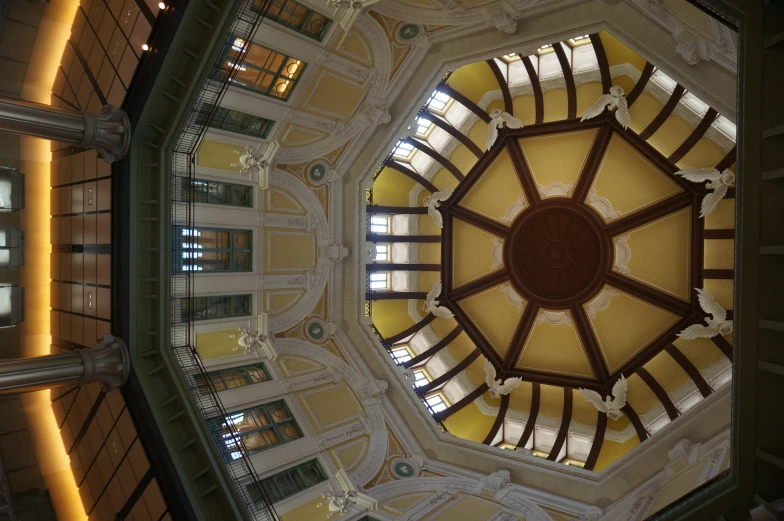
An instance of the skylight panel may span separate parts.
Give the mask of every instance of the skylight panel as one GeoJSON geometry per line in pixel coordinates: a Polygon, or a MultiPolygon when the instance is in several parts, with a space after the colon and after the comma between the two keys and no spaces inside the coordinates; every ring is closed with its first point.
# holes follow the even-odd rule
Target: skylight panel
{"type": "Polygon", "coordinates": [[[425,136],[433,124],[429,119],[423,118],[419,117],[421,118],[417,118],[416,123],[417,125],[416,134],[420,136],[425,136]]]}
{"type": "Polygon", "coordinates": [[[430,381],[424,371],[418,371],[414,372],[415,378],[413,385],[415,387],[420,387],[427,384],[430,381]]]}
{"type": "Polygon", "coordinates": [[[664,89],[669,93],[673,92],[677,84],[677,82],[673,79],[664,73],[661,69],[657,69],[653,74],[651,78],[654,82],[664,89]]]}
{"type": "Polygon", "coordinates": [[[394,156],[402,158],[407,159],[409,158],[414,149],[413,145],[411,143],[401,140],[399,140],[396,145],[392,152],[394,156]]]}
{"type": "Polygon", "coordinates": [[[681,101],[698,115],[702,117],[706,114],[709,109],[709,105],[701,100],[691,92],[688,92],[682,97],[681,101]]]}
{"type": "Polygon", "coordinates": [[[439,91],[434,91],[426,103],[425,106],[434,110],[438,112],[443,112],[451,98],[446,94],[439,91]]]}
{"type": "Polygon", "coordinates": [[[736,141],[736,125],[727,118],[720,115],[713,124],[717,129],[729,138],[736,141]]]}
{"type": "Polygon", "coordinates": [[[427,398],[425,401],[432,415],[446,409],[447,407],[443,399],[440,394],[437,394],[427,398]]]}

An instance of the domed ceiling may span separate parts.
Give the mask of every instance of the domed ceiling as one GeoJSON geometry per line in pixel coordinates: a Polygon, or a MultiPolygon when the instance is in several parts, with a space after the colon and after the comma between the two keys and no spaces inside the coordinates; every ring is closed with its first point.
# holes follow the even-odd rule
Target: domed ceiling
{"type": "Polygon", "coordinates": [[[729,380],[732,335],[687,340],[677,335],[707,316],[695,289],[705,289],[732,318],[734,227],[734,189],[717,181],[710,185],[683,177],[696,168],[734,171],[734,125],[607,32],[542,46],[534,56],[509,55],[460,67],[439,84],[378,172],[368,196],[368,242],[374,246],[368,264],[367,312],[379,337],[438,423],[458,437],[599,471],[664,427],[729,380]],[[622,87],[621,107],[591,116],[590,108],[605,94],[604,105],[613,101],[611,87],[622,87]],[[609,409],[594,405],[583,388],[610,400],[609,409]],[[713,209],[714,185],[727,191],[713,209]],[[628,106],[630,124],[624,129],[623,104],[628,106]]]}

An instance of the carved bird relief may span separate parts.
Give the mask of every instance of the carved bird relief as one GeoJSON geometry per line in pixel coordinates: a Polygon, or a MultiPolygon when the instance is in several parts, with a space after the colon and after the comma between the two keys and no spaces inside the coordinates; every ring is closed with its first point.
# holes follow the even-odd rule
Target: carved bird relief
{"type": "Polygon", "coordinates": [[[508,395],[522,383],[522,378],[507,378],[506,380],[496,379],[497,373],[495,368],[489,360],[485,360],[484,365],[484,370],[486,374],[485,380],[489,388],[489,392],[493,398],[499,398],[504,395],[508,395]]]}
{"type": "Polygon", "coordinates": [[[488,125],[488,132],[486,142],[486,149],[489,150],[498,138],[498,129],[505,124],[507,128],[514,129],[518,129],[523,128],[523,123],[517,118],[509,114],[498,109],[494,109],[490,113],[491,120],[488,125]]]}
{"type": "Polygon", "coordinates": [[[438,209],[440,207],[440,203],[450,198],[454,191],[448,188],[447,190],[439,191],[425,197],[422,204],[427,207],[429,215],[433,220],[438,228],[443,228],[443,217],[438,209]]]}
{"type": "Polygon", "coordinates": [[[431,313],[437,317],[453,318],[454,316],[452,312],[448,308],[439,305],[439,301],[435,299],[442,293],[442,285],[441,281],[436,281],[428,294],[427,294],[425,302],[425,309],[426,313],[431,313]]]}
{"type": "Polygon", "coordinates": [[[596,102],[585,111],[581,119],[583,121],[596,117],[603,113],[606,108],[611,111],[615,110],[615,118],[626,130],[630,123],[630,115],[624,89],[619,86],[614,86],[610,88],[610,93],[602,95],[596,102]]]}
{"type": "Polygon", "coordinates": [[[676,174],[690,181],[697,183],[708,182],[706,187],[712,191],[707,193],[702,201],[700,217],[705,217],[715,210],[719,202],[726,194],[729,188],[733,186],[735,182],[735,174],[727,168],[721,174],[716,168],[689,168],[676,172],[676,174]]]}
{"type": "Polygon", "coordinates": [[[612,390],[612,398],[609,396],[603,399],[601,395],[595,391],[581,388],[579,390],[584,399],[595,406],[598,411],[606,413],[609,418],[615,420],[619,419],[623,414],[621,410],[626,404],[628,383],[624,376],[622,375],[614,384],[612,390]]]}
{"type": "Polygon", "coordinates": [[[733,320],[727,320],[727,312],[715,299],[711,294],[702,289],[696,288],[699,303],[704,312],[711,316],[704,319],[707,325],[697,324],[693,324],[676,335],[684,339],[689,340],[699,338],[711,338],[720,335],[726,335],[732,333],[733,329],[733,320]]]}

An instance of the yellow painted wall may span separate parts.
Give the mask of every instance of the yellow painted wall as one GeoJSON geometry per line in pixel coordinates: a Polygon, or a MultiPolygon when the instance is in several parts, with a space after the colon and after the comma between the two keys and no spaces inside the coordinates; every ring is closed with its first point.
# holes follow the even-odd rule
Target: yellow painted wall
{"type": "Polygon", "coordinates": [[[599,472],[624,455],[640,443],[637,436],[633,435],[630,439],[623,443],[614,442],[605,438],[598,456],[594,471],[599,472]]]}
{"type": "MultiPolygon", "coordinates": [[[[441,168],[434,176],[431,181],[433,184],[439,191],[449,189],[455,189],[459,183],[456,177],[445,168],[441,168]]],[[[476,157],[469,150],[469,154],[475,158],[476,157]]],[[[452,162],[459,168],[458,163],[452,162]]],[[[463,144],[461,146],[465,148],[463,144]]]]}
{"type": "Polygon", "coordinates": [[[599,33],[610,67],[626,63],[630,63],[639,70],[642,71],[645,65],[646,60],[630,49],[623,43],[608,32],[603,31],[599,33]]]}
{"type": "Polygon", "coordinates": [[[478,119],[468,132],[468,136],[482,151],[486,150],[486,140],[488,125],[482,119],[478,119]]]}
{"type": "Polygon", "coordinates": [[[714,343],[711,339],[702,339],[686,340],[678,338],[674,344],[689,360],[698,370],[705,369],[722,357],[723,355],[721,351],[714,343]]]}
{"type": "MultiPolygon", "coordinates": [[[[452,152],[449,157],[449,161],[459,169],[464,175],[468,173],[478,160],[477,156],[464,145],[460,144],[452,152]]],[[[443,181],[448,187],[456,186],[458,182],[454,175],[443,169],[441,170],[448,175],[453,181],[443,181]]],[[[439,177],[438,173],[435,177],[439,177]]],[[[440,185],[436,184],[440,189],[440,185]]]]}
{"type": "Polygon", "coordinates": [[[501,509],[499,505],[490,501],[474,497],[460,497],[454,503],[445,510],[433,517],[429,515],[425,518],[434,521],[485,521],[494,517],[501,509]]]}
{"type": "Polygon", "coordinates": [[[429,324],[432,330],[439,338],[443,338],[453,331],[457,325],[457,321],[453,318],[438,317],[429,324]]]}
{"type": "Polygon", "coordinates": [[[632,106],[629,109],[631,119],[629,128],[639,134],[649,125],[662,110],[663,104],[654,96],[647,92],[643,91],[632,106]]]}
{"type": "Polygon", "coordinates": [[[532,383],[523,381],[521,385],[510,393],[509,407],[514,410],[522,412],[530,411],[532,395],[532,383]]]}
{"type": "Polygon", "coordinates": [[[490,91],[499,90],[500,87],[489,65],[483,61],[473,63],[463,66],[454,71],[448,79],[447,84],[475,103],[478,103],[485,94],[490,91]]]}
{"type": "Polygon", "coordinates": [[[196,349],[202,359],[205,360],[227,356],[232,356],[238,354],[232,350],[238,346],[237,339],[230,338],[230,336],[239,332],[235,329],[227,329],[224,330],[196,333],[196,349]]]}
{"type": "Polygon", "coordinates": [[[277,187],[273,187],[266,191],[266,196],[264,200],[264,210],[268,212],[290,214],[304,215],[306,211],[303,205],[291,194],[277,187]]]}
{"type": "Polygon", "coordinates": [[[672,114],[648,140],[649,145],[650,144],[666,157],[672,154],[691,134],[694,130],[692,126],[677,114],[672,114]]]}
{"type": "Polygon", "coordinates": [[[393,498],[383,503],[383,507],[388,507],[398,512],[405,512],[415,504],[422,500],[425,496],[432,495],[431,493],[416,493],[414,494],[407,494],[393,498]]]}
{"type": "Polygon", "coordinates": [[[484,363],[486,359],[482,356],[478,356],[465,370],[465,373],[469,380],[474,386],[478,386],[485,382],[484,363]]]}
{"type": "Polygon", "coordinates": [[[329,452],[330,456],[337,467],[347,469],[352,468],[357,465],[366,454],[369,441],[369,436],[363,436],[358,438],[341,444],[333,448],[329,452]]]}
{"type": "Polygon", "coordinates": [[[568,116],[568,95],[566,89],[562,89],[553,89],[543,92],[544,115],[543,120],[545,122],[565,120],[568,116]]]}
{"type": "Polygon", "coordinates": [[[418,257],[420,263],[429,263],[440,264],[441,260],[441,247],[440,243],[421,243],[418,247],[418,257]]]}
{"type": "Polygon", "coordinates": [[[572,415],[572,421],[588,425],[595,425],[598,420],[598,412],[594,406],[591,403],[587,401],[578,392],[573,394],[572,415]]]}
{"type": "Polygon", "coordinates": [[[316,248],[314,232],[299,232],[281,229],[264,228],[266,251],[264,262],[265,273],[285,271],[286,272],[307,270],[315,268],[315,252],[316,248]]]}
{"type": "Polygon", "coordinates": [[[283,374],[289,377],[305,373],[314,372],[326,369],[327,368],[323,365],[310,359],[306,359],[302,357],[287,355],[283,355],[276,360],[277,363],[283,374]]]}
{"type": "Polygon", "coordinates": [[[476,347],[465,332],[461,332],[446,348],[451,356],[456,360],[462,360],[474,351],[476,347]]]}
{"type": "Polygon", "coordinates": [[[734,239],[710,239],[704,241],[704,267],[707,269],[734,269],[734,239]]]}
{"type": "Polygon", "coordinates": [[[239,164],[239,158],[245,151],[239,145],[212,140],[204,139],[197,152],[196,163],[199,166],[224,170],[231,171],[239,173],[239,168],[231,164],[239,164]]]}
{"type": "Polygon", "coordinates": [[[733,298],[734,294],[733,290],[734,284],[733,280],[721,279],[705,279],[704,284],[704,289],[714,296],[718,303],[726,309],[733,309],[733,298]]]}
{"type": "Polygon", "coordinates": [[[449,432],[459,438],[481,443],[485,438],[489,432],[493,424],[495,417],[483,414],[476,404],[472,402],[453,414],[448,418],[444,422],[449,432]]]}
{"type": "Polygon", "coordinates": [[[519,96],[513,98],[513,106],[514,116],[520,119],[524,125],[531,125],[535,124],[536,112],[536,105],[534,96],[530,94],[527,95],[519,96]]]}
{"type": "Polygon", "coordinates": [[[377,300],[372,302],[372,316],[374,324],[382,335],[386,338],[393,336],[412,326],[414,323],[408,312],[408,300],[389,299],[391,300],[377,300]]]}
{"type": "Polygon", "coordinates": [[[603,93],[601,82],[588,82],[576,86],[577,100],[577,108],[576,112],[578,116],[582,116],[587,108],[594,104],[603,93]]]}
{"type": "Polygon", "coordinates": [[[350,421],[360,414],[361,408],[357,400],[347,385],[345,383],[334,386],[327,387],[320,391],[312,389],[294,394],[303,405],[306,413],[312,421],[314,428],[319,431],[327,430],[337,425],[350,421]]]}
{"type": "Polygon", "coordinates": [[[702,137],[695,145],[681,160],[677,162],[677,166],[682,169],[694,167],[715,167],[726,155],[723,149],[710,139],[702,137]]]}
{"type": "MultiPolygon", "coordinates": [[[[336,52],[351,60],[364,65],[372,65],[373,59],[370,45],[363,33],[356,28],[352,28],[339,47],[336,52]]],[[[340,42],[339,38],[337,41],[340,42]]]]}
{"type": "Polygon", "coordinates": [[[719,203],[716,208],[712,213],[705,217],[705,229],[735,229],[735,198],[724,198],[719,203]]]}
{"type": "Polygon", "coordinates": [[[293,292],[288,292],[284,293],[272,290],[266,294],[265,305],[265,311],[272,315],[277,315],[282,313],[287,309],[294,305],[303,295],[303,291],[293,292]]]}
{"type": "Polygon", "coordinates": [[[373,200],[374,204],[384,206],[398,206],[409,207],[409,194],[415,185],[416,182],[403,174],[390,168],[385,167],[375,181],[373,185],[373,200]]]}
{"type": "Polygon", "coordinates": [[[299,108],[306,111],[310,108],[317,109],[317,113],[321,115],[325,112],[339,117],[345,120],[354,112],[362,100],[365,93],[363,87],[349,77],[338,72],[322,67],[317,74],[308,91],[302,99],[299,108]]]}
{"type": "Polygon", "coordinates": [[[643,415],[657,405],[658,399],[647,384],[637,375],[633,374],[627,378],[628,382],[627,401],[638,415],[643,415]]]}
{"type": "Polygon", "coordinates": [[[644,365],[644,367],[664,389],[668,393],[673,393],[679,389],[690,380],[689,376],[673,358],[665,352],[661,352],[656,356],[644,365]]]}
{"type": "Polygon", "coordinates": [[[440,272],[422,271],[418,272],[417,279],[417,287],[419,291],[429,292],[432,288],[435,282],[440,280],[441,278],[440,272]]]}
{"type": "Polygon", "coordinates": [[[627,95],[634,89],[635,83],[633,79],[625,75],[617,76],[612,79],[612,86],[621,86],[624,90],[625,94],[627,95]]]}
{"type": "Polygon", "coordinates": [[[316,142],[329,136],[328,134],[322,131],[298,124],[290,123],[289,122],[281,133],[282,137],[281,141],[281,145],[301,146],[316,142]]]}
{"type": "Polygon", "coordinates": [[[540,405],[539,414],[552,418],[563,418],[564,394],[564,388],[548,385],[540,385],[540,405]]]}

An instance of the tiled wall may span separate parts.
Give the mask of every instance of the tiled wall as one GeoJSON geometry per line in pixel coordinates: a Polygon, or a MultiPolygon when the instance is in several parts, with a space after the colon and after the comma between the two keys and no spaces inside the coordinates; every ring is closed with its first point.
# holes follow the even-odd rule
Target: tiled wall
{"type": "Polygon", "coordinates": [[[0,0],[0,72],[0,95],[15,97],[20,96],[37,32],[46,4],[42,2],[34,3],[24,0],[0,0]]]}
{"type": "Polygon", "coordinates": [[[89,521],[118,521],[122,520],[145,521],[171,521],[159,486],[137,434],[135,426],[119,390],[104,393],[98,384],[90,384],[68,392],[67,387],[53,392],[53,406],[65,446],[70,458],[71,466],[89,521]]]}

